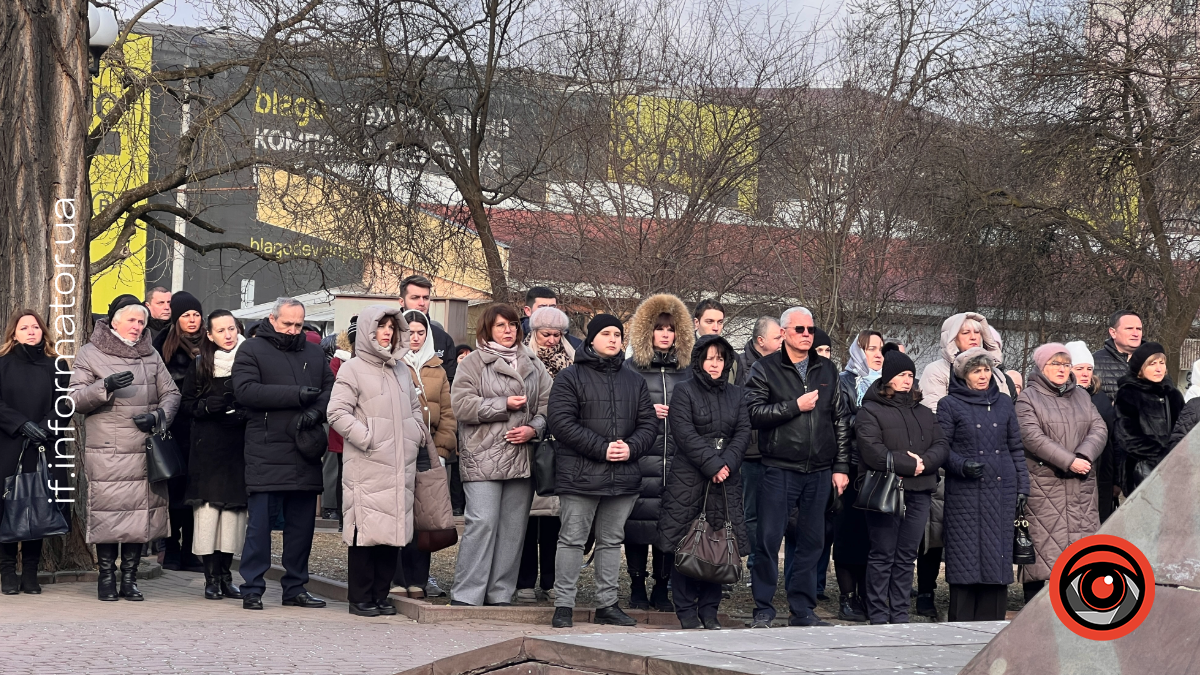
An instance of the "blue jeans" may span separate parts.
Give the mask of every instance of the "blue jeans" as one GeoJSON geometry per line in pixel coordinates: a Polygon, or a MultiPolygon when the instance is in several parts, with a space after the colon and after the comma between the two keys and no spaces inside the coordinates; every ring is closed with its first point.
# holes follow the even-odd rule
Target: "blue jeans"
{"type": "Polygon", "coordinates": [[[315,511],[319,494],[314,492],[286,491],[254,493],[249,494],[247,502],[248,519],[246,535],[239,571],[245,581],[240,588],[244,595],[263,595],[265,588],[265,573],[271,568],[271,510],[277,504],[284,519],[282,563],[286,572],[280,580],[285,601],[305,592],[304,586],[309,579],[308,566],[315,527],[315,511]]]}
{"type": "Polygon", "coordinates": [[[824,540],[825,510],[832,484],[832,473],[830,469],[809,473],[766,466],[763,470],[757,497],[759,517],[757,531],[759,554],[751,571],[752,591],[755,601],[754,619],[773,620],[777,613],[772,603],[778,580],[778,554],[788,523],[788,516],[793,507],[799,510],[796,533],[795,559],[790,579],[785,580],[789,607],[792,616],[801,619],[811,617],[817,603],[815,595],[818,562],[824,540]]]}

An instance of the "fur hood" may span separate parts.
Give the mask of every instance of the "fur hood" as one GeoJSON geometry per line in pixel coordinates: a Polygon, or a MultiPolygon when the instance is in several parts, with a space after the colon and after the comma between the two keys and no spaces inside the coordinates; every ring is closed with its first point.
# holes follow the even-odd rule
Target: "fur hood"
{"type": "Polygon", "coordinates": [[[665,313],[672,315],[675,328],[675,351],[678,369],[684,369],[690,366],[695,337],[691,318],[686,306],[678,297],[670,294],[659,294],[648,297],[640,304],[628,324],[633,364],[639,368],[649,368],[654,358],[653,334],[656,321],[660,314],[665,313]]]}

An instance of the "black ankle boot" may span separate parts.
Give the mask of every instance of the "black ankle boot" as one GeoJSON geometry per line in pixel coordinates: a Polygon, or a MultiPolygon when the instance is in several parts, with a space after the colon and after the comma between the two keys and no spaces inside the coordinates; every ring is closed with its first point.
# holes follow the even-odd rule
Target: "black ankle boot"
{"type": "Polygon", "coordinates": [[[99,601],[118,601],[116,574],[116,559],[118,555],[119,544],[113,543],[97,543],[96,547],[98,574],[98,582],[97,589],[99,601]]]}
{"type": "Polygon", "coordinates": [[[215,552],[214,557],[219,556],[220,564],[218,580],[221,593],[224,597],[235,599],[241,599],[242,595],[238,587],[233,584],[231,569],[233,554],[224,552],[215,552]]]}
{"type": "Polygon", "coordinates": [[[140,562],[141,544],[122,544],[121,549],[121,575],[119,596],[127,600],[134,601],[142,601],[144,597],[137,587],[136,582],[138,567],[140,562]]]}
{"type": "Polygon", "coordinates": [[[650,601],[647,596],[645,580],[645,576],[631,576],[631,593],[629,603],[629,608],[637,610],[648,610],[650,607],[650,601]]]}
{"type": "Polygon", "coordinates": [[[668,590],[668,583],[666,579],[656,579],[650,599],[650,605],[659,612],[674,612],[675,608],[669,597],[668,590]]]}
{"type": "Polygon", "coordinates": [[[838,620],[857,622],[865,622],[867,619],[866,615],[859,609],[853,601],[853,596],[848,594],[841,594],[839,600],[838,620]]]}
{"type": "Polygon", "coordinates": [[[223,599],[219,583],[219,573],[217,561],[219,554],[212,554],[201,556],[203,567],[203,572],[205,580],[204,597],[210,600],[218,600],[223,599]]]}
{"type": "Polygon", "coordinates": [[[0,591],[5,595],[17,595],[20,591],[20,582],[16,570],[16,557],[15,544],[0,544],[0,591]]]}

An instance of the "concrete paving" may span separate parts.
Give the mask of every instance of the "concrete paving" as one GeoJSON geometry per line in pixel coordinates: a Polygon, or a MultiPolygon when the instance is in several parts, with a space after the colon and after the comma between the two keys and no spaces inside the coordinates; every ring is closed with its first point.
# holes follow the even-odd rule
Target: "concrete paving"
{"type": "MultiPolygon", "coordinates": [[[[519,625],[480,620],[421,625],[403,616],[368,619],[350,615],[345,602],[332,602],[323,610],[282,607],[278,583],[269,581],[263,611],[245,611],[237,600],[206,601],[202,596],[203,578],[201,574],[166,571],[160,578],[138,582],[147,599],[142,602],[98,602],[95,582],[46,584],[42,595],[0,596],[0,645],[4,646],[0,674],[15,675],[86,673],[90,675],[228,673],[265,675],[350,673],[373,675],[390,675],[457,654],[517,638],[563,633],[547,626],[519,625]]],[[[644,626],[626,630],[583,623],[567,632],[584,633],[654,630],[644,626]]]]}
{"type": "Polygon", "coordinates": [[[844,626],[813,628],[780,628],[767,630],[675,631],[596,635],[560,635],[528,637],[465,653],[410,670],[405,675],[472,672],[499,675],[557,675],[568,672],[578,675],[796,675],[821,673],[829,675],[956,675],[1007,622],[981,622],[879,626],[844,626]]]}

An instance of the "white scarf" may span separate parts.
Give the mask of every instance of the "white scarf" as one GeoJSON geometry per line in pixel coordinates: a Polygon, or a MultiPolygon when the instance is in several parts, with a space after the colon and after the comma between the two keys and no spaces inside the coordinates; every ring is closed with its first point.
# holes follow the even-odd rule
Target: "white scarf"
{"type": "Polygon", "coordinates": [[[232,349],[228,351],[218,349],[214,354],[214,377],[230,377],[236,354],[239,348],[246,339],[240,334],[237,337],[237,341],[232,349]]]}
{"type": "Polygon", "coordinates": [[[415,352],[409,348],[401,358],[419,374],[422,367],[436,355],[433,344],[433,337],[431,333],[427,333],[426,338],[420,349],[415,352]]]}
{"type": "Polygon", "coordinates": [[[110,327],[110,331],[122,342],[126,345],[130,347],[135,347],[139,341],[135,340],[132,341],[127,339],[122,336],[114,329],[110,327]]]}

